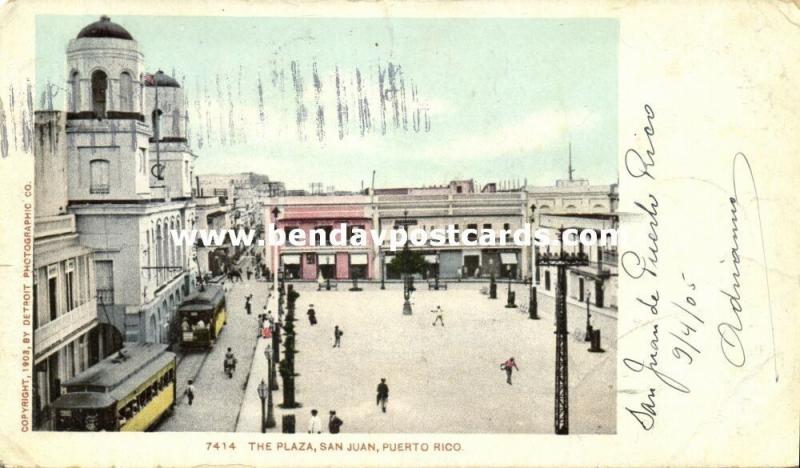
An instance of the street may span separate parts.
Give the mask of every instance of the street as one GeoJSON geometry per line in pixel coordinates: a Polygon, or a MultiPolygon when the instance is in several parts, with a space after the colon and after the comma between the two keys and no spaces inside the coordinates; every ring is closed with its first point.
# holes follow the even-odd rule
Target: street
{"type": "Polygon", "coordinates": [[[155,430],[164,431],[232,432],[235,428],[253,356],[258,324],[257,317],[266,301],[269,285],[264,282],[248,281],[233,283],[226,295],[227,323],[214,346],[210,351],[199,350],[186,353],[178,365],[177,378],[177,402],[174,413],[166,418],[155,430]],[[228,347],[232,348],[238,362],[232,379],[227,378],[223,370],[223,360],[228,347]],[[195,395],[193,405],[189,406],[184,392],[189,379],[194,379],[195,395]],[[253,293],[252,315],[248,316],[244,309],[245,295],[253,293]]]}

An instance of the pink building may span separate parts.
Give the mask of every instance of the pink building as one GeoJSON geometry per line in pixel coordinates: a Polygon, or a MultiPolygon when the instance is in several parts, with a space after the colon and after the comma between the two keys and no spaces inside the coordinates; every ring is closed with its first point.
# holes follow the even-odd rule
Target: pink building
{"type": "Polygon", "coordinates": [[[321,277],[342,280],[347,280],[355,277],[361,279],[371,279],[376,276],[372,266],[374,256],[372,239],[368,233],[372,226],[372,220],[367,211],[367,203],[359,197],[346,197],[354,200],[335,200],[341,197],[325,197],[324,203],[317,197],[291,197],[284,200],[287,204],[279,205],[280,213],[277,223],[277,229],[283,229],[286,234],[297,228],[305,233],[306,246],[294,246],[287,244],[279,248],[280,266],[289,279],[317,280],[321,277]],[[353,244],[349,242],[355,228],[364,229],[367,233],[363,244],[353,244]],[[325,231],[326,246],[317,242],[312,246],[310,240],[315,229],[325,231]],[[337,241],[343,232],[346,245],[330,246],[331,234],[337,241]]]}

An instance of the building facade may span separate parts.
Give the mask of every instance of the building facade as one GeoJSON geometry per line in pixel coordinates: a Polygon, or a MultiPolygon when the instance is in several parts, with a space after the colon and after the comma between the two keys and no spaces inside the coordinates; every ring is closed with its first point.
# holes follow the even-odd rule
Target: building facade
{"type": "MultiPolygon", "coordinates": [[[[368,231],[372,229],[373,221],[368,197],[359,195],[344,196],[280,197],[265,208],[264,218],[275,221],[273,211],[276,206],[279,210],[276,227],[286,233],[296,229],[303,231],[308,240],[315,229],[324,231],[327,240],[336,229],[343,232],[346,241],[350,238],[355,227],[368,231]]],[[[276,249],[266,248],[265,255],[269,264],[273,264],[270,260],[277,254],[279,260],[278,264],[287,278],[308,280],[331,279],[344,280],[356,278],[363,279],[370,279],[374,277],[374,263],[375,249],[371,238],[368,234],[364,245],[355,245],[348,242],[345,246],[321,245],[294,246],[287,244],[276,249]]]]}
{"type": "Polygon", "coordinates": [[[114,349],[113,337],[98,326],[97,303],[95,296],[94,256],[90,249],[81,245],[76,227],[75,215],[67,211],[67,189],[66,141],[64,130],[65,114],[61,112],[36,112],[35,120],[37,143],[34,148],[35,170],[35,200],[33,272],[33,308],[32,321],[34,346],[33,427],[37,429],[47,428],[49,423],[49,406],[61,393],[61,383],[96,363],[114,349]]]}
{"type": "MultiPolygon", "coordinates": [[[[529,192],[529,202],[535,207],[532,227],[534,231],[540,229],[548,233],[549,238],[557,238],[560,229],[576,229],[580,231],[593,231],[598,240],[611,230],[615,231],[620,227],[617,211],[618,199],[617,184],[592,186],[585,181],[578,181],[558,181],[555,187],[546,187],[536,188],[529,192]]],[[[581,244],[573,246],[564,246],[565,250],[571,253],[585,253],[589,258],[589,266],[570,268],[567,275],[567,296],[582,302],[589,298],[594,306],[617,308],[618,268],[617,245],[603,245],[586,246],[581,244]]],[[[555,294],[556,269],[552,267],[539,267],[536,263],[536,253],[553,252],[550,248],[535,247],[532,253],[533,278],[540,291],[546,294],[555,294]]]]}
{"type": "Polygon", "coordinates": [[[182,299],[193,290],[196,273],[188,246],[177,245],[168,231],[194,227],[195,213],[191,184],[195,156],[188,147],[183,97],[178,82],[162,73],[151,75],[144,72],[144,58],[131,34],[106,16],[87,26],[69,44],[67,52],[69,110],[64,128],[67,145],[66,156],[68,210],[76,216],[76,226],[82,243],[94,252],[98,317],[120,331],[124,341],[169,342],[174,331],[174,312],[182,299]],[[155,102],[156,92],[159,96],[158,108],[155,102]]]}

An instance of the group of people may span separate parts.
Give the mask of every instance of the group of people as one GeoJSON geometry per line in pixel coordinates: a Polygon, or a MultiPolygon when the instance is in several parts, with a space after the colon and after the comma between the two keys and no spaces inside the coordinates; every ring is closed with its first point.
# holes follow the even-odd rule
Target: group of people
{"type": "Polygon", "coordinates": [[[120,426],[124,425],[144,408],[149,402],[155,398],[170,385],[174,376],[174,371],[168,371],[158,379],[139,393],[136,398],[130,401],[118,411],[118,418],[120,426]]]}
{"type": "MultiPolygon", "coordinates": [[[[316,409],[311,409],[311,416],[309,420],[309,426],[308,433],[315,434],[322,434],[322,422],[316,409]]],[[[335,434],[340,433],[340,428],[344,423],[336,414],[335,410],[329,410],[328,431],[331,434],[335,434]]]]}
{"type": "MultiPolygon", "coordinates": [[[[376,401],[376,405],[379,406],[382,412],[386,414],[389,394],[389,389],[385,378],[381,378],[377,388],[376,401]]],[[[318,414],[318,410],[312,408],[308,428],[308,433],[315,434],[322,434],[322,421],[318,414]]],[[[341,426],[345,423],[336,415],[336,410],[329,411],[328,432],[332,434],[340,433],[341,426]]]]}

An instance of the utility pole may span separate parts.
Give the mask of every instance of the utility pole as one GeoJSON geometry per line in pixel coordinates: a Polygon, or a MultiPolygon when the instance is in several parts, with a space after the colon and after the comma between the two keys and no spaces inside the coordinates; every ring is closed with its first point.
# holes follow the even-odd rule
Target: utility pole
{"type": "Polygon", "coordinates": [[[573,176],[574,170],[572,166],[572,158],[571,145],[571,141],[569,144],[569,168],[568,166],[569,181],[573,181],[573,176]]]}
{"type": "MultiPolygon", "coordinates": [[[[567,303],[566,298],[567,276],[567,268],[572,267],[589,265],[588,258],[584,253],[574,254],[567,254],[563,249],[563,243],[560,253],[555,255],[545,254],[537,256],[537,263],[542,266],[557,268],[555,312],[556,324],[556,349],[554,419],[555,433],[561,435],[569,434],[569,411],[568,378],[567,303]]],[[[564,228],[559,229],[559,239],[563,239],[564,228]]]]}

